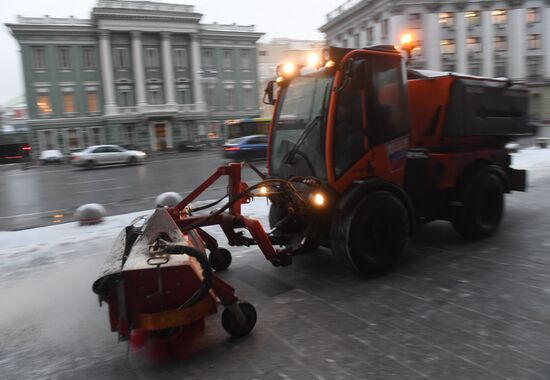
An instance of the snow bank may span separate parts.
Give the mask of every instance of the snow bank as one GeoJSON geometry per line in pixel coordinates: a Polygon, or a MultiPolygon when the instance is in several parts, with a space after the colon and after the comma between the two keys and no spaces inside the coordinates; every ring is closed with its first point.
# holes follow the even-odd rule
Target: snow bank
{"type": "MultiPolygon", "coordinates": [[[[120,231],[137,217],[152,214],[153,210],[149,210],[114,216],[106,217],[104,222],[98,225],[82,226],[75,222],[18,231],[0,231],[0,281],[14,275],[26,273],[45,265],[61,265],[74,258],[93,255],[104,257],[108,254],[110,248],[120,231]]],[[[259,219],[264,227],[268,227],[267,217],[269,208],[265,199],[257,198],[252,203],[243,205],[243,213],[248,216],[259,219]]],[[[208,227],[207,230],[224,245],[226,241],[224,235],[218,227],[208,227]]]]}
{"type": "MultiPolygon", "coordinates": [[[[139,216],[152,214],[153,209],[122,215],[107,217],[102,224],[89,226],[79,226],[77,222],[50,226],[18,231],[0,231],[0,282],[10,276],[27,272],[46,265],[61,265],[74,258],[78,258],[82,255],[98,255],[101,259],[107,255],[114,240],[120,231],[134,219],[139,216]]],[[[550,176],[550,149],[529,148],[513,154],[513,168],[530,170],[528,178],[530,182],[539,178],[550,176]]],[[[265,198],[257,198],[250,204],[243,205],[243,214],[260,220],[267,230],[269,224],[267,219],[269,206],[265,198]]],[[[206,229],[224,245],[225,238],[219,227],[210,227],[206,229]]],[[[239,253],[239,249],[232,248],[233,253],[239,253]]]]}

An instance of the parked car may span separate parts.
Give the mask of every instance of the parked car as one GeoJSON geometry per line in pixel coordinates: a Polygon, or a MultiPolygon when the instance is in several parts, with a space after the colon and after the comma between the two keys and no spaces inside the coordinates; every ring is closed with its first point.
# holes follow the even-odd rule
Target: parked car
{"type": "Polygon", "coordinates": [[[267,155],[268,135],[251,135],[228,140],[224,145],[224,150],[223,157],[230,159],[248,159],[261,158],[265,159],[267,155]]]}
{"type": "Polygon", "coordinates": [[[181,152],[200,151],[204,149],[205,148],[205,144],[201,142],[197,141],[181,141],[177,146],[178,151],[181,152]]]}
{"type": "Polygon", "coordinates": [[[88,147],[81,151],[72,153],[70,157],[71,163],[74,165],[92,168],[98,165],[113,164],[124,164],[131,165],[141,163],[147,158],[146,153],[135,150],[128,150],[116,145],[97,145],[88,147]]]}
{"type": "Polygon", "coordinates": [[[56,163],[59,164],[63,163],[64,157],[62,153],[58,150],[45,150],[40,153],[39,160],[42,164],[56,163]]]}

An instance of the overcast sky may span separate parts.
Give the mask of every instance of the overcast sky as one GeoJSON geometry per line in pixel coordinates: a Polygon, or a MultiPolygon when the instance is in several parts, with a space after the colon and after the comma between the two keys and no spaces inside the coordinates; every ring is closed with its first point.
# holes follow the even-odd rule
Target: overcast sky
{"type": "MultiPolygon", "coordinates": [[[[195,9],[203,15],[202,22],[234,23],[247,25],[254,24],[257,31],[267,33],[263,38],[286,37],[300,39],[323,39],[324,35],[316,30],[324,23],[326,14],[345,2],[345,0],[279,0],[275,1],[257,0],[168,0],[163,2],[195,5],[195,9]]],[[[80,18],[89,18],[91,10],[98,0],[0,0],[0,22],[5,23],[15,23],[16,15],[31,16],[38,16],[49,15],[53,17],[66,17],[70,15],[80,18]]],[[[2,58],[0,62],[0,104],[4,104],[15,97],[23,94],[23,80],[21,71],[21,62],[18,45],[6,27],[2,25],[0,36],[0,50],[2,58]]]]}

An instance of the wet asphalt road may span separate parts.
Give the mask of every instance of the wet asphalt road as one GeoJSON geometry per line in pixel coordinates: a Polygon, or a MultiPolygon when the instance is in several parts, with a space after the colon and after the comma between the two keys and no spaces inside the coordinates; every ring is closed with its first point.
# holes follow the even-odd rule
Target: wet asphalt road
{"type": "Polygon", "coordinates": [[[205,334],[194,345],[190,356],[183,360],[172,360],[160,365],[147,357],[147,349],[129,353],[127,344],[116,342],[116,337],[109,329],[106,306],[99,308],[91,288],[113,239],[96,239],[81,247],[73,245],[64,249],[75,249],[65,262],[37,262],[35,268],[22,276],[8,276],[0,284],[0,297],[3,306],[0,315],[0,379],[285,379],[432,379],[483,380],[550,379],[550,201],[550,173],[533,180],[529,192],[507,195],[507,211],[501,227],[496,236],[476,242],[462,242],[445,221],[422,226],[411,240],[400,266],[386,275],[367,279],[358,277],[345,268],[325,248],[296,258],[293,265],[283,268],[272,267],[254,247],[233,249],[234,259],[229,271],[220,274],[238,291],[238,296],[254,304],[258,311],[258,322],[251,335],[239,340],[231,340],[221,327],[219,315],[207,317],[205,334]]]}
{"type": "MultiPolygon", "coordinates": [[[[221,151],[211,151],[180,153],[152,157],[145,165],[131,166],[108,166],[90,170],[86,170],[66,165],[50,165],[24,170],[17,166],[0,166],[0,230],[9,231],[49,225],[56,223],[72,221],[74,212],[80,205],[87,203],[99,203],[105,206],[109,215],[114,215],[154,208],[154,201],[158,194],[168,191],[175,191],[185,196],[215,171],[218,166],[228,162],[221,157],[221,151]]],[[[223,177],[198,199],[215,199],[225,194],[227,179],[223,177]]],[[[243,179],[250,184],[258,181],[258,177],[250,169],[244,168],[243,179]]],[[[265,162],[254,162],[261,170],[265,172],[265,162]]]]}

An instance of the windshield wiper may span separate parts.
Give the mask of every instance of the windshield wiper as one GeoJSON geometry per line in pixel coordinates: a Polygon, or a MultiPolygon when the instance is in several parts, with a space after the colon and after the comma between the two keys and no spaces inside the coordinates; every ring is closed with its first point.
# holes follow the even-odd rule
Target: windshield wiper
{"type": "Polygon", "coordinates": [[[317,115],[317,116],[310,120],[306,126],[305,125],[304,131],[292,149],[288,154],[284,162],[286,164],[295,164],[294,159],[297,152],[302,145],[309,134],[321,119],[321,115],[317,115]]]}

